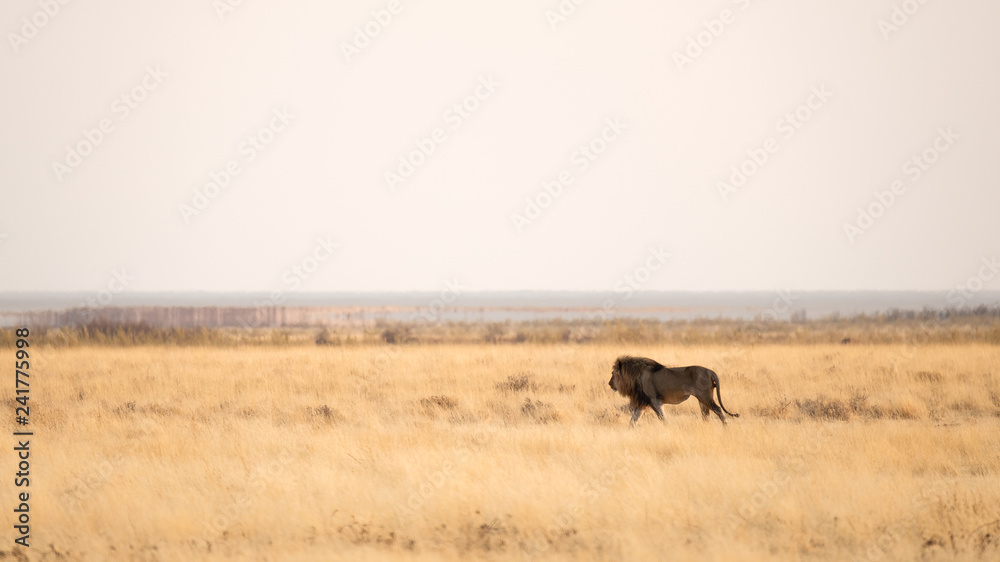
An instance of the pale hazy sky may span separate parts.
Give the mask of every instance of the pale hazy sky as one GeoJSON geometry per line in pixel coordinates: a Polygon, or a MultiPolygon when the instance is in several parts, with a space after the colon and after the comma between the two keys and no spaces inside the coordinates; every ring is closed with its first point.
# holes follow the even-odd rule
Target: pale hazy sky
{"type": "Polygon", "coordinates": [[[610,290],[648,264],[656,267],[640,286],[652,290],[950,289],[978,275],[983,289],[1000,289],[1000,279],[981,260],[1000,253],[1000,2],[967,0],[918,4],[915,0],[619,2],[423,0],[345,2],[244,0],[229,11],[225,0],[179,0],[174,2],[9,0],[0,9],[0,80],[0,291],[49,290],[99,291],[123,274],[129,291],[288,291],[439,290],[456,281],[469,290],[559,289],[610,290]],[[418,164],[402,182],[388,177],[408,157],[418,164]],[[743,185],[726,188],[735,165],[751,172],[743,185]],[[227,185],[211,198],[200,199],[213,175],[227,185]],[[560,177],[571,179],[554,198],[542,186],[560,177]],[[411,155],[420,140],[429,155],[411,155]],[[527,199],[546,205],[536,216],[527,199]],[[858,207],[880,216],[859,219],[858,207]]]}

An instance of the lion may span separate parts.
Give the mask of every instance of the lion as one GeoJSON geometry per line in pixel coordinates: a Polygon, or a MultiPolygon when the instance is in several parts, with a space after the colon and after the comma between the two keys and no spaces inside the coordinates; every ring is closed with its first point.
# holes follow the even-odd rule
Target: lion
{"type": "Polygon", "coordinates": [[[726,422],[723,412],[736,419],[739,415],[728,411],[722,404],[721,394],[718,376],[712,370],[699,366],[668,368],[649,358],[626,356],[621,356],[615,362],[609,384],[610,388],[629,399],[633,412],[631,422],[633,426],[645,407],[651,407],[659,418],[663,420],[662,404],[679,404],[694,395],[699,401],[703,418],[707,420],[710,411],[715,413],[725,426],[726,422]],[[718,397],[718,406],[712,396],[713,387],[718,397]]]}

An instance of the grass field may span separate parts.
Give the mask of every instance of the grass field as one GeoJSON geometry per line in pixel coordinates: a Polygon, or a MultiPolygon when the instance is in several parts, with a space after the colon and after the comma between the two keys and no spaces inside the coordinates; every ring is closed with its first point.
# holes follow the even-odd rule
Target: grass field
{"type": "MultiPolygon", "coordinates": [[[[246,560],[630,559],[717,560],[998,560],[1000,547],[1000,347],[988,345],[869,345],[658,346],[520,345],[300,346],[276,347],[81,347],[46,350],[32,377],[32,548],[12,551],[13,537],[0,550],[23,559],[246,560]],[[702,364],[719,372],[724,405],[742,415],[724,427],[717,419],[702,421],[695,399],[665,409],[664,423],[648,412],[630,429],[624,399],[607,388],[611,363],[621,353],[648,355],[668,365],[702,364]]],[[[12,521],[14,460],[9,452],[1,506],[12,521]]],[[[13,384],[2,391],[13,412],[13,384]]],[[[13,416],[5,416],[5,430],[14,431],[13,416]]]]}

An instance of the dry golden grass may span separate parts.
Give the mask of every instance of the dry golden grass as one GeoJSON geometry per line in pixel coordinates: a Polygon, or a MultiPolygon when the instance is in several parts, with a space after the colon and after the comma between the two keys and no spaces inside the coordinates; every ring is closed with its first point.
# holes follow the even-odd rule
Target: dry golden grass
{"type": "MultiPolygon", "coordinates": [[[[885,346],[633,347],[560,345],[199,348],[76,348],[48,350],[33,379],[32,547],[17,556],[75,559],[198,560],[530,559],[819,560],[997,560],[1000,556],[1000,347],[984,345],[885,346]],[[665,423],[648,412],[630,429],[624,399],[607,388],[612,360],[622,352],[651,356],[668,365],[702,364],[719,372],[725,406],[742,415],[724,427],[715,419],[703,422],[694,399],[666,409],[665,423]]],[[[3,507],[9,521],[15,492],[12,478],[4,478],[3,507]]],[[[8,384],[2,396],[13,403],[8,384]]]]}

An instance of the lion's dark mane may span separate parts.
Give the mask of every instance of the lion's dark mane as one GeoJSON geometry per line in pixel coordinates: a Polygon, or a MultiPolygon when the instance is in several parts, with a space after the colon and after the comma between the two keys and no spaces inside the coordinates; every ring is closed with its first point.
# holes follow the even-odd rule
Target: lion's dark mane
{"type": "Polygon", "coordinates": [[[629,399],[633,408],[640,408],[651,406],[651,399],[641,388],[640,378],[644,372],[654,373],[666,367],[652,359],[641,357],[626,356],[621,356],[616,360],[614,368],[620,375],[618,389],[619,393],[629,399]]]}

